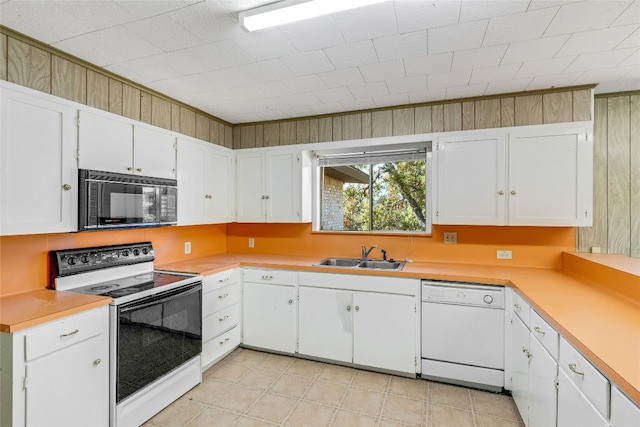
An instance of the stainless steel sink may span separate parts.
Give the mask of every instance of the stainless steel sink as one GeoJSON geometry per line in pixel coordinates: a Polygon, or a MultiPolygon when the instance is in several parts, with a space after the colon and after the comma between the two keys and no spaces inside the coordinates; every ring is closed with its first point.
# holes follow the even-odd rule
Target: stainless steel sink
{"type": "Polygon", "coordinates": [[[405,262],[378,260],[368,260],[349,258],[333,258],[327,258],[313,265],[316,266],[325,266],[349,268],[373,269],[388,270],[401,270],[405,262]]]}

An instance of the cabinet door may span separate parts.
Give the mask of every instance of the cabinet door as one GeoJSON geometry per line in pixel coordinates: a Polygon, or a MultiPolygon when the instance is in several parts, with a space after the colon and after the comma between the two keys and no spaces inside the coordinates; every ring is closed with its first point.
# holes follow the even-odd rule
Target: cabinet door
{"type": "Polygon", "coordinates": [[[524,422],[528,426],[529,412],[529,366],[530,360],[528,356],[530,353],[529,340],[530,334],[528,329],[524,324],[517,316],[513,316],[511,329],[512,337],[512,380],[511,389],[514,400],[524,422]]]}
{"type": "Polygon", "coordinates": [[[108,336],[103,334],[96,337],[55,352],[30,362],[26,367],[28,385],[25,392],[26,404],[26,425],[41,426],[107,426],[109,422],[108,404],[109,400],[109,374],[108,336]]]}
{"type": "Polygon", "coordinates": [[[134,165],[134,173],[138,175],[172,179],[176,179],[176,149],[175,138],[170,132],[159,129],[150,128],[138,126],[134,126],[134,149],[133,153],[134,165]]]}
{"type": "Polygon", "coordinates": [[[212,148],[207,151],[207,156],[205,172],[205,187],[206,195],[211,197],[205,197],[205,217],[208,223],[224,223],[233,221],[232,207],[233,203],[234,178],[233,159],[233,154],[220,152],[212,148]]]}
{"type": "Polygon", "coordinates": [[[611,390],[611,408],[610,419],[612,427],[625,427],[640,426],[640,408],[632,401],[628,398],[616,387],[612,385],[611,390]]]}
{"type": "Polygon", "coordinates": [[[68,106],[12,90],[3,87],[1,100],[0,155],[0,235],[30,234],[77,231],[77,198],[76,137],[77,133],[75,122],[76,111],[68,106]]]}
{"type": "Polygon", "coordinates": [[[304,287],[299,287],[298,338],[298,352],[301,354],[352,363],[353,359],[352,339],[353,335],[353,292],[328,289],[304,287]]]}
{"type": "Polygon", "coordinates": [[[178,198],[178,224],[182,225],[201,224],[205,222],[205,203],[207,200],[205,197],[205,165],[207,157],[206,152],[202,146],[186,139],[178,138],[177,159],[177,176],[179,197],[178,198]]]}
{"type": "Polygon", "coordinates": [[[437,146],[436,175],[437,179],[436,190],[434,224],[458,224],[501,225],[505,223],[505,208],[506,204],[505,187],[505,145],[503,135],[483,138],[455,137],[439,139],[437,146]]]}
{"type": "Polygon", "coordinates": [[[415,298],[410,296],[397,295],[363,292],[355,292],[354,296],[353,363],[361,365],[381,368],[403,372],[414,373],[416,366],[416,313],[415,298]]]}
{"type": "Polygon", "coordinates": [[[558,409],[557,418],[558,426],[577,427],[603,427],[608,425],[606,421],[598,411],[578,388],[573,383],[561,368],[558,377],[559,381],[558,396],[558,409]]]}
{"type": "Polygon", "coordinates": [[[298,155],[297,151],[288,151],[286,152],[266,153],[266,168],[267,172],[266,181],[266,214],[268,222],[298,222],[300,219],[300,177],[298,155]]]}
{"type": "Polygon", "coordinates": [[[237,205],[237,222],[264,222],[266,218],[264,208],[266,199],[264,178],[265,174],[264,157],[264,153],[258,152],[253,153],[241,153],[237,155],[236,183],[237,187],[236,201],[237,205]]]}
{"type": "Polygon", "coordinates": [[[243,308],[243,344],[288,353],[295,353],[295,324],[296,302],[294,287],[253,283],[244,283],[243,308]]]}
{"type": "Polygon", "coordinates": [[[557,375],[558,367],[557,363],[550,355],[539,341],[532,334],[530,337],[530,349],[532,356],[530,360],[529,371],[529,400],[528,427],[544,427],[556,425],[557,411],[557,392],[555,381],[557,375]]]}
{"type": "Polygon", "coordinates": [[[133,125],[129,122],[105,115],[79,111],[79,131],[78,135],[79,155],[78,162],[79,168],[120,173],[133,173],[133,125]]]}
{"type": "Polygon", "coordinates": [[[554,132],[535,130],[512,132],[509,136],[509,186],[508,190],[509,208],[509,224],[514,225],[531,225],[580,226],[591,225],[592,197],[592,145],[585,131],[570,130],[562,132],[554,132]]]}

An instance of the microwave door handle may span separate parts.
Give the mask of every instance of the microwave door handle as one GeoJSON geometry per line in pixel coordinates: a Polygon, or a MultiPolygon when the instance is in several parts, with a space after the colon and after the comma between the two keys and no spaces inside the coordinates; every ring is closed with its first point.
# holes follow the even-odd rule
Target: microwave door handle
{"type": "Polygon", "coordinates": [[[141,299],[143,300],[134,301],[128,306],[124,307],[120,309],[120,313],[124,314],[131,311],[149,307],[154,305],[163,304],[170,301],[198,292],[202,289],[199,285],[186,290],[178,288],[177,292],[173,292],[169,295],[163,295],[159,297],[158,295],[154,295],[141,299]]]}

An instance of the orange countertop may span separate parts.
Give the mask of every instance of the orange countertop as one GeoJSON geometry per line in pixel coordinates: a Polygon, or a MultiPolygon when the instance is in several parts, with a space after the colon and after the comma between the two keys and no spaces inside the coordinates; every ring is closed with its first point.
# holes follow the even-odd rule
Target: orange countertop
{"type": "Polygon", "coordinates": [[[0,298],[0,332],[6,332],[11,333],[19,330],[86,310],[111,303],[111,297],[96,296],[42,289],[4,297],[0,298]]]}

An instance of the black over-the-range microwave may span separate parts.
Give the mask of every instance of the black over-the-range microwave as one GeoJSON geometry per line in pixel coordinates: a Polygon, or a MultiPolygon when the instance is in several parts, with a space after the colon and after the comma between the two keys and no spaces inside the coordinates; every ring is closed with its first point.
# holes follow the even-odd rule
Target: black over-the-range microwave
{"type": "Polygon", "coordinates": [[[177,224],[177,180],[81,169],[79,169],[79,182],[78,227],[79,231],[108,229],[173,225],[177,224]]]}

